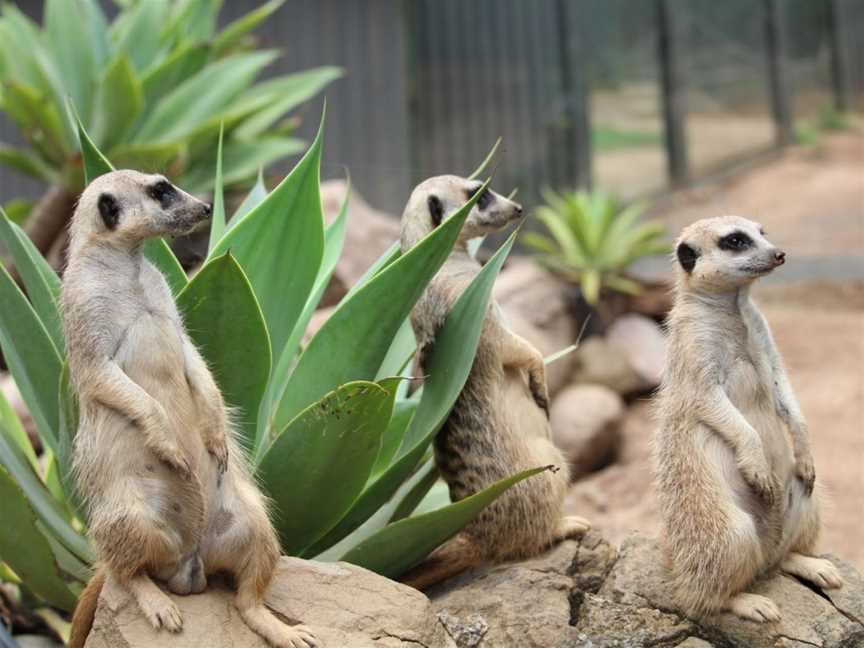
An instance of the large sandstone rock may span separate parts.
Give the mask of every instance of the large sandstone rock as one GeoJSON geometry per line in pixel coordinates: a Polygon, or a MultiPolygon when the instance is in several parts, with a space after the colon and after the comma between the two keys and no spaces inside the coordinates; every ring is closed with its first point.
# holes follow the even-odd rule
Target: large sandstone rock
{"type": "MultiPolygon", "coordinates": [[[[512,257],[496,281],[493,294],[504,312],[510,328],[535,346],[546,357],[575,343],[578,332],[568,304],[568,285],[527,258],[512,257]]],[[[570,382],[575,354],[570,354],[547,367],[547,381],[550,394],[554,395],[570,382]]]]}
{"type": "MultiPolygon", "coordinates": [[[[277,613],[291,624],[301,621],[314,630],[325,648],[455,648],[455,644],[433,612],[429,600],[421,593],[363,569],[343,563],[326,564],[283,557],[266,603],[277,613]]],[[[233,592],[213,586],[206,594],[174,598],[183,614],[184,630],[178,635],[154,631],[126,593],[107,585],[102,593],[93,627],[85,648],[265,648],[267,644],[245,626],[233,605],[233,592]]]]}
{"type": "Polygon", "coordinates": [[[656,322],[642,315],[632,314],[617,318],[606,332],[606,338],[609,343],[623,353],[630,365],[646,386],[650,389],[660,384],[666,356],[667,342],[664,333],[656,322]]]}
{"type": "Polygon", "coordinates": [[[624,404],[620,396],[609,388],[599,385],[575,385],[566,388],[553,399],[550,411],[550,422],[553,438],[557,446],[563,451],[571,466],[571,479],[575,479],[606,466],[614,459],[620,444],[620,424],[624,411],[624,404]]]}
{"type": "MultiPolygon", "coordinates": [[[[400,232],[400,223],[398,217],[376,210],[366,203],[356,190],[352,188],[348,208],[345,243],[330,284],[322,300],[321,306],[335,305],[368,269],[394,242],[398,241],[400,232]]],[[[336,218],[344,199],[348,184],[342,180],[331,180],[321,184],[321,197],[325,221],[329,223],[336,218]]]]}

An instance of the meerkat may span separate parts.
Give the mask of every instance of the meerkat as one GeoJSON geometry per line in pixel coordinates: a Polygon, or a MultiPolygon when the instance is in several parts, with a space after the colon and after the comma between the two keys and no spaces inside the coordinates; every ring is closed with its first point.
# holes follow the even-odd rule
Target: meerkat
{"type": "Polygon", "coordinates": [[[278,648],[308,648],[319,645],[307,627],[283,625],[262,603],[281,553],[264,498],[252,480],[242,451],[234,437],[228,409],[205,361],[188,336],[164,277],[142,254],[142,242],[153,237],[185,234],[210,217],[211,207],[179,189],[162,177],[118,170],[95,179],[82,193],[70,227],[69,261],[62,288],[62,308],[72,381],[80,401],[80,420],[74,446],[75,480],[87,506],[90,536],[100,558],[96,574],[86,588],[73,618],[72,648],[81,648],[89,632],[100,591],[107,578],[130,593],[154,628],[178,633],[182,628],[181,612],[154,580],[164,583],[172,593],[183,595],[204,591],[208,575],[225,571],[237,586],[236,607],[249,627],[278,648]]]}
{"type": "MultiPolygon", "coordinates": [[[[459,534],[434,552],[427,560],[404,576],[403,581],[421,590],[470,568],[485,563],[527,558],[540,553],[562,539],[583,535],[591,526],[584,518],[562,515],[562,504],[569,484],[567,462],[551,440],[548,416],[548,398],[543,357],[535,347],[508,329],[500,308],[493,301],[487,310],[474,362],[465,386],[434,443],[435,460],[454,502],[473,495],[497,481],[529,468],[555,466],[512,487],[488,507],[459,534]]],[[[412,310],[411,321],[417,342],[420,368],[425,370],[425,361],[450,311],[482,267],[468,251],[468,241],[500,230],[523,217],[521,205],[487,189],[483,189],[465,222],[451,254],[412,310]]],[[[422,182],[412,193],[402,216],[401,247],[405,252],[437,227],[482,189],[482,183],[453,176],[438,176],[422,182]]]]}
{"type": "Polygon", "coordinates": [[[657,490],[664,526],[663,545],[671,570],[672,591],[682,611],[697,619],[723,610],[756,622],[779,621],[780,611],[771,599],[745,591],[758,576],[777,567],[823,588],[841,587],[842,579],[832,562],[812,556],[820,525],[815,478],[807,427],[767,323],[749,296],[751,284],[784,263],[786,254],[768,241],[760,225],[740,217],[728,216],[701,220],[685,229],[676,244],[677,278],[674,305],[668,319],[669,345],[667,362],[656,405],[660,426],[653,443],[657,490]]]}

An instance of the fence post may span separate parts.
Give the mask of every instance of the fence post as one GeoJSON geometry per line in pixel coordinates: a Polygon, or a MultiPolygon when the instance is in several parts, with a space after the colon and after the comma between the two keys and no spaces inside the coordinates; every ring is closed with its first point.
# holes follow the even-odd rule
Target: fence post
{"type": "Polygon", "coordinates": [[[686,132],[686,91],[679,48],[679,40],[678,19],[675,15],[671,0],[656,0],[656,12],[658,43],[658,56],[661,75],[662,104],[668,177],[672,185],[677,186],[685,183],[689,177],[689,159],[686,132]]]}
{"type": "Polygon", "coordinates": [[[561,144],[564,162],[563,177],[579,188],[590,188],[592,183],[592,150],[591,125],[588,84],[586,79],[587,67],[584,63],[584,53],[580,16],[573,16],[575,3],[570,0],[558,0],[556,6],[562,91],[564,99],[564,117],[566,121],[561,144]]]}
{"type": "Polygon", "coordinates": [[[841,113],[849,110],[850,104],[849,98],[850,92],[847,72],[849,67],[847,59],[848,51],[845,40],[846,31],[843,24],[842,5],[841,0],[829,0],[827,9],[828,35],[830,51],[831,80],[835,109],[841,113]]]}
{"type": "Polygon", "coordinates": [[[785,14],[782,0],[764,0],[766,49],[771,97],[772,112],[775,123],[777,144],[781,146],[788,145],[794,141],[793,113],[788,77],[788,65],[786,51],[786,27],[785,14]]]}

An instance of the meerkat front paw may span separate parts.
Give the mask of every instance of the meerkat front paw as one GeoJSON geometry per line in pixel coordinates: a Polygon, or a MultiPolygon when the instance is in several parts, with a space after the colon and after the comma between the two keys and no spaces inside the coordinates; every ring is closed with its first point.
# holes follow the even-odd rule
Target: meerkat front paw
{"type": "Polygon", "coordinates": [[[815,480],[815,470],[812,455],[809,450],[796,454],[795,459],[795,474],[802,482],[808,495],[812,493],[815,480]]]}
{"type": "Polygon", "coordinates": [[[286,643],[280,644],[279,648],[308,648],[320,648],[322,645],[318,640],[310,629],[303,625],[289,627],[289,632],[285,639],[286,643]]]}
{"type": "Polygon", "coordinates": [[[591,523],[586,519],[579,516],[571,515],[561,517],[558,530],[558,538],[561,540],[582,538],[591,528],[591,523]]]}
{"type": "Polygon", "coordinates": [[[726,609],[739,617],[760,623],[771,622],[775,622],[781,620],[781,614],[776,604],[769,598],[759,595],[748,593],[739,593],[731,598],[727,605],[726,609]]]}
{"type": "Polygon", "coordinates": [[[764,458],[760,461],[747,461],[739,464],[739,468],[745,481],[768,506],[772,506],[776,500],[776,486],[772,474],[764,458]]]}
{"type": "Polygon", "coordinates": [[[206,436],[205,447],[210,455],[216,460],[219,472],[223,474],[226,473],[228,461],[228,450],[227,441],[225,435],[221,434],[222,435],[206,436]]]}
{"type": "Polygon", "coordinates": [[[165,442],[151,448],[159,459],[170,466],[173,469],[185,480],[191,480],[194,475],[190,463],[180,448],[174,444],[165,442]]]}
{"type": "Polygon", "coordinates": [[[545,412],[547,419],[549,418],[549,402],[548,391],[545,379],[545,375],[541,374],[539,376],[532,372],[529,376],[529,385],[532,396],[537,406],[545,412]]]}

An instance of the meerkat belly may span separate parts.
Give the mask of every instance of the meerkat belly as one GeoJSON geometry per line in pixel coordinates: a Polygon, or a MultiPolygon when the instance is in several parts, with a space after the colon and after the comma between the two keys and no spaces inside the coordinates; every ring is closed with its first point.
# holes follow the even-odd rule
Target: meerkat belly
{"type": "Polygon", "coordinates": [[[771,387],[753,364],[746,360],[739,360],[734,366],[727,385],[730,399],[760,436],[766,457],[774,473],[783,484],[790,478],[794,464],[793,453],[786,425],[778,415],[771,387]]]}

